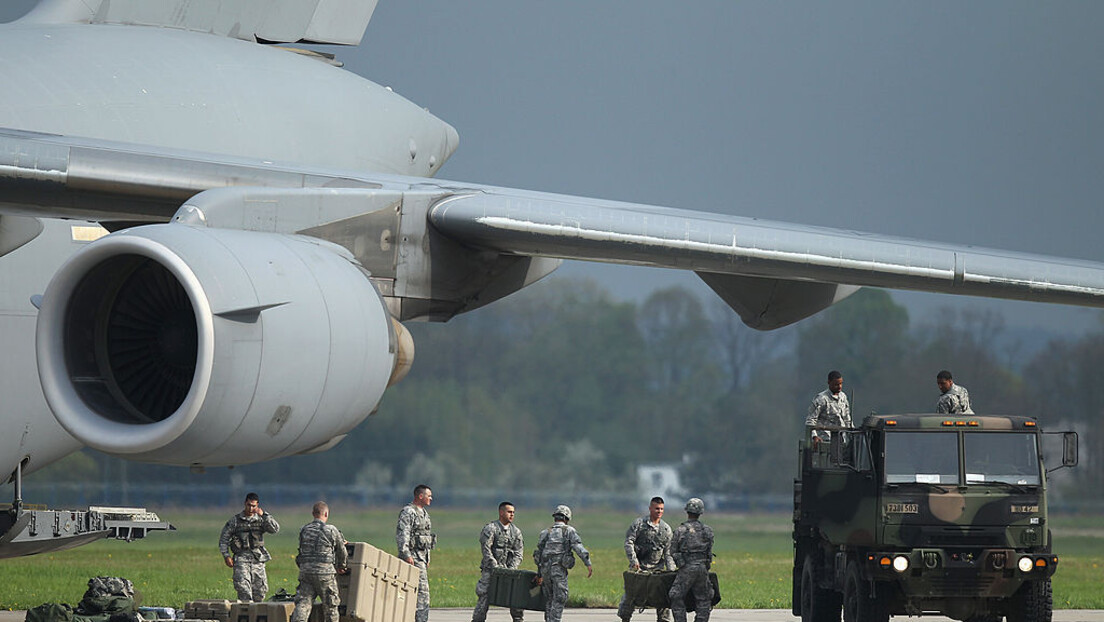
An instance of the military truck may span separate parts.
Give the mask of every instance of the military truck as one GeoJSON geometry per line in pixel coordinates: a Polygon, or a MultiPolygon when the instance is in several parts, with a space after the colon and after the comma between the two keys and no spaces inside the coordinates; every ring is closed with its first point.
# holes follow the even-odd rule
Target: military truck
{"type": "MultiPolygon", "coordinates": [[[[972,622],[1050,622],[1052,609],[1051,580],[1060,559],[1052,552],[1046,500],[1046,472],[1042,457],[1042,431],[1034,418],[1019,416],[909,414],[867,416],[859,428],[827,428],[831,441],[814,440],[809,433],[799,444],[799,475],[794,484],[793,542],[793,614],[806,622],[838,621],[842,610],[845,622],[883,622],[891,616],[936,614],[972,622]]],[[[1062,432],[1062,468],[1077,464],[1077,437],[1075,432],[1062,432]]]]}

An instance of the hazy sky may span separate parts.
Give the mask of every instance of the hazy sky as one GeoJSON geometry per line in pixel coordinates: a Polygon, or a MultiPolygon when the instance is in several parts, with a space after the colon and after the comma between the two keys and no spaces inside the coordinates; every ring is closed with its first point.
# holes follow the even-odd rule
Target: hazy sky
{"type": "MultiPolygon", "coordinates": [[[[382,0],[360,48],[329,48],[352,70],[390,87],[454,125],[461,135],[461,147],[441,171],[440,177],[1074,257],[1104,261],[1104,71],[1104,3],[974,2],[820,2],[660,1],[382,0]]],[[[998,309],[1014,323],[1071,331],[1097,325],[1097,310],[919,294],[900,295],[915,317],[952,302],[998,309]]],[[[636,296],[654,286],[677,283],[708,293],[691,273],[572,264],[557,274],[591,274],[621,295],[636,296]]],[[[1,11],[18,12],[15,1],[1,11]]]]}

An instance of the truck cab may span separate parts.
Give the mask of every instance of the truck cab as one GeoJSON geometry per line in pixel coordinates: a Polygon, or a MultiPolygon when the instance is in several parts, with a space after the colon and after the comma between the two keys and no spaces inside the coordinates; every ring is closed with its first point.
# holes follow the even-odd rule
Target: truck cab
{"type": "MultiPolygon", "coordinates": [[[[794,524],[793,613],[807,622],[839,621],[841,611],[846,622],[885,621],[891,615],[937,614],[960,620],[987,622],[1007,617],[1010,622],[1051,620],[1050,580],[1060,560],[1052,553],[1046,501],[1046,475],[1041,448],[1041,431],[1035,418],[1020,416],[907,414],[868,416],[858,428],[827,428],[832,440],[825,442],[808,435],[799,444],[799,475],[794,484],[794,524]]],[[[1077,463],[1077,434],[1065,432],[1062,467],[1077,463]]]]}

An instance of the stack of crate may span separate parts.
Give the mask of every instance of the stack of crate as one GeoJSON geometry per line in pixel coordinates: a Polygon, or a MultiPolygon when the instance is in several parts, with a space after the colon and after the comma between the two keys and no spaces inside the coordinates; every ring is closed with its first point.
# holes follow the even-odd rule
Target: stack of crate
{"type": "MultiPolygon", "coordinates": [[[[339,609],[341,622],[412,622],[416,611],[419,576],[418,568],[367,543],[355,542],[347,544],[348,556],[348,574],[336,575],[341,605],[339,609]]],[[[321,604],[316,602],[312,609],[310,622],[325,622],[321,604]]]]}
{"type": "Polygon", "coordinates": [[[184,609],[184,618],[188,620],[213,620],[219,622],[229,622],[229,618],[232,605],[241,601],[217,600],[195,600],[186,603],[184,609]]]}
{"type": "Polygon", "coordinates": [[[241,602],[232,605],[229,614],[229,622],[290,622],[294,608],[294,603],[285,601],[281,602],[241,602]]]}

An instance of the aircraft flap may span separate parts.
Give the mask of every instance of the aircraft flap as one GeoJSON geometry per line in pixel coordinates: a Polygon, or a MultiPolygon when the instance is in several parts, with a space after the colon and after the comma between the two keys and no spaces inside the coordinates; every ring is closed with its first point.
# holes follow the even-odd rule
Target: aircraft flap
{"type": "Polygon", "coordinates": [[[140,0],[44,0],[22,20],[41,23],[85,23],[157,26],[204,32],[245,40],[282,43],[301,42],[354,45],[359,43],[377,4],[377,0],[167,0],[156,2],[140,0]]]}

